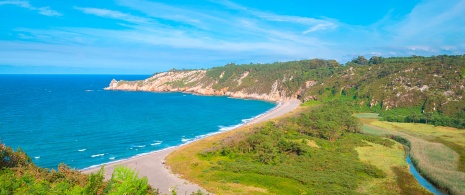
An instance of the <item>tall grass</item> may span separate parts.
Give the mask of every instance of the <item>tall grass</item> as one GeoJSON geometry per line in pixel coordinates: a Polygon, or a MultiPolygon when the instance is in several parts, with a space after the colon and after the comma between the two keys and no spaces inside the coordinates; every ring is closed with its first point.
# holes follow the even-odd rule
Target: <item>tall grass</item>
{"type": "Polygon", "coordinates": [[[411,158],[413,163],[421,174],[437,186],[447,191],[452,194],[465,194],[465,173],[460,171],[459,170],[459,160],[461,156],[451,148],[442,143],[433,142],[439,138],[443,139],[456,140],[457,144],[448,144],[456,146],[455,150],[458,150],[465,140],[465,135],[461,132],[457,131],[452,128],[448,128],[436,127],[428,125],[419,125],[395,123],[373,120],[362,120],[366,127],[362,129],[369,133],[388,134],[399,136],[408,141],[411,158]],[[451,137],[452,134],[458,137],[451,137]]]}

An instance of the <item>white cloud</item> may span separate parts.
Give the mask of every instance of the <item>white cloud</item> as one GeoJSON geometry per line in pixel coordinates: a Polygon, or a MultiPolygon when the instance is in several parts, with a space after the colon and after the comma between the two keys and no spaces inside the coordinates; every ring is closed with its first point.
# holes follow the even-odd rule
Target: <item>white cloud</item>
{"type": "Polygon", "coordinates": [[[383,18],[371,25],[361,26],[359,25],[339,24],[338,33],[321,39],[327,40],[332,39],[333,43],[339,41],[336,47],[347,48],[345,53],[338,54],[343,56],[370,55],[365,51],[376,51],[388,56],[400,56],[421,55],[425,56],[445,54],[452,55],[459,55],[465,53],[465,37],[461,35],[465,34],[465,0],[452,0],[448,1],[438,0],[424,0],[419,3],[406,15],[392,17],[394,11],[391,11],[383,18]]]}
{"type": "Polygon", "coordinates": [[[61,16],[64,14],[61,14],[61,13],[51,9],[51,8],[47,6],[45,7],[35,7],[31,5],[28,1],[16,1],[12,0],[14,1],[0,1],[0,5],[13,5],[17,6],[31,10],[38,11],[39,14],[47,16],[61,16]]]}
{"type": "Polygon", "coordinates": [[[220,18],[204,13],[200,11],[196,11],[188,9],[185,9],[161,3],[143,0],[119,0],[117,1],[120,5],[128,7],[132,9],[137,10],[151,17],[158,19],[168,20],[181,23],[186,24],[202,29],[206,29],[208,28],[202,20],[207,20],[212,21],[217,20],[221,20],[220,18]]]}
{"type": "MultiPolygon", "coordinates": [[[[10,33],[17,35],[20,41],[12,42],[0,42],[0,64],[39,64],[87,66],[98,65],[109,67],[115,66],[120,68],[135,66],[140,68],[149,67],[158,71],[173,68],[186,68],[218,66],[233,61],[237,63],[266,62],[313,58],[339,59],[341,63],[360,55],[385,55],[389,56],[455,54],[465,53],[465,44],[463,36],[465,32],[465,0],[452,0],[449,4],[439,0],[427,0],[414,8],[410,14],[406,15],[399,21],[389,17],[392,12],[379,21],[371,25],[350,25],[331,18],[315,18],[300,16],[283,15],[251,9],[228,1],[207,5],[213,9],[184,5],[166,4],[143,0],[117,0],[118,7],[108,8],[74,7],[79,13],[92,15],[98,17],[113,19],[105,22],[113,22],[126,28],[114,29],[54,26],[50,28],[36,29],[15,27],[10,33]]],[[[58,15],[47,7],[35,8],[26,1],[0,1],[0,5],[13,5],[37,11],[44,15],[58,15]]]]}
{"type": "Polygon", "coordinates": [[[400,44],[404,43],[411,44],[426,44],[435,47],[439,47],[446,44],[452,44],[463,43],[464,39],[461,34],[465,33],[465,0],[451,0],[446,2],[442,0],[429,0],[419,4],[407,15],[405,19],[389,27],[390,31],[395,35],[394,44],[400,44]]]}
{"type": "Polygon", "coordinates": [[[33,7],[28,3],[30,2],[24,1],[0,1],[0,5],[14,5],[19,6],[24,8],[28,8],[29,9],[33,7]]]}
{"type": "Polygon", "coordinates": [[[325,30],[327,29],[334,28],[337,26],[332,23],[320,23],[322,24],[318,24],[303,32],[303,34],[305,34],[321,30],[325,30]]]}
{"type": "Polygon", "coordinates": [[[40,14],[47,16],[62,16],[62,14],[54,10],[53,10],[48,7],[41,7],[36,9],[40,10],[39,11],[39,15],[40,14]]]}
{"type": "Polygon", "coordinates": [[[305,17],[298,16],[280,15],[272,13],[255,10],[245,7],[227,0],[216,1],[216,2],[227,7],[231,9],[242,11],[252,15],[266,21],[278,22],[291,23],[304,25],[309,29],[303,32],[305,34],[312,32],[323,30],[332,29],[337,28],[337,23],[329,19],[321,19],[305,17]]]}
{"type": "Polygon", "coordinates": [[[83,12],[83,13],[90,14],[102,17],[106,17],[109,18],[122,20],[133,23],[149,23],[151,20],[147,18],[140,17],[129,14],[128,14],[113,10],[94,8],[88,8],[76,7],[74,8],[83,12]]]}

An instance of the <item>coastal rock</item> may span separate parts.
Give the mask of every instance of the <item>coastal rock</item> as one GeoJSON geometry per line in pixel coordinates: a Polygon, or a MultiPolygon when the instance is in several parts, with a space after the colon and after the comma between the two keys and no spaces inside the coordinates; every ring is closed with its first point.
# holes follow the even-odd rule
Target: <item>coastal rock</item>
{"type": "MultiPolygon", "coordinates": [[[[117,80],[113,79],[105,90],[141,91],[160,92],[184,92],[205,95],[227,96],[237,98],[252,99],[256,99],[270,101],[282,101],[296,99],[297,97],[296,92],[290,93],[282,89],[282,84],[276,80],[269,86],[270,90],[263,92],[263,90],[256,90],[256,86],[242,87],[243,81],[250,73],[246,72],[238,77],[234,85],[234,86],[218,88],[217,85],[219,81],[207,76],[207,70],[190,70],[188,71],[173,71],[158,73],[144,80],[134,81],[117,80]],[[292,94],[290,96],[286,94],[292,94]]],[[[223,78],[224,73],[222,73],[219,78],[223,78]]],[[[309,87],[312,85],[306,85],[309,87]]]]}

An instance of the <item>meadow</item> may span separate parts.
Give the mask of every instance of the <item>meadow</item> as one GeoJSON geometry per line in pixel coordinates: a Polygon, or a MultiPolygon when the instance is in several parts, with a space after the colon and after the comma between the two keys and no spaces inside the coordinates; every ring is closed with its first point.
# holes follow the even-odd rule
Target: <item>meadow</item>
{"type": "Polygon", "coordinates": [[[250,125],[201,140],[182,147],[168,156],[166,162],[171,168],[173,172],[179,174],[183,177],[200,185],[210,192],[217,194],[381,194],[400,194],[409,192],[416,194],[430,194],[427,190],[420,186],[408,171],[408,166],[405,160],[405,153],[402,145],[390,139],[379,136],[358,133],[361,131],[358,119],[348,114],[347,107],[336,102],[330,104],[312,105],[303,106],[293,113],[275,120],[255,125],[250,125]],[[383,156],[384,161],[379,161],[379,156],[383,156]],[[314,121],[326,121],[320,124],[314,121]],[[334,133],[329,129],[338,129],[334,133]]]}
{"type": "Polygon", "coordinates": [[[412,160],[421,175],[428,179],[434,184],[452,194],[465,194],[465,188],[464,156],[465,148],[465,132],[454,128],[412,123],[400,123],[381,121],[370,117],[360,118],[364,124],[363,131],[370,134],[383,135],[393,135],[402,139],[409,148],[409,152],[412,160]]]}

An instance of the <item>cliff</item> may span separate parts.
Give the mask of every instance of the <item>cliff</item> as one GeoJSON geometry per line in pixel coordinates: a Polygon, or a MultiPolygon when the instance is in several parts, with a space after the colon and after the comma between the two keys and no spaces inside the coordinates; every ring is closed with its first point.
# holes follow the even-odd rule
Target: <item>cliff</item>
{"type": "Polygon", "coordinates": [[[353,61],[344,66],[333,60],[324,60],[318,59],[283,62],[278,62],[270,64],[250,64],[240,65],[230,64],[205,70],[174,70],[156,74],[144,80],[136,81],[120,81],[112,80],[107,90],[147,91],[160,92],[186,92],[207,95],[216,95],[272,101],[279,101],[295,99],[306,101],[318,99],[324,100],[337,98],[350,101],[361,107],[368,107],[374,111],[384,111],[399,108],[421,108],[421,112],[443,114],[450,116],[465,112],[465,55],[458,56],[406,57],[396,57],[386,58],[376,57],[376,61],[371,59],[369,63],[358,64],[353,61]]]}
{"type": "Polygon", "coordinates": [[[303,93],[318,82],[314,81],[322,76],[310,74],[311,71],[320,70],[328,75],[333,74],[334,70],[343,67],[334,60],[330,60],[312,59],[313,60],[305,60],[285,62],[278,62],[271,64],[254,64],[240,65],[230,64],[205,70],[173,70],[156,74],[144,80],[136,81],[120,81],[112,80],[107,90],[145,91],[158,92],[183,92],[194,93],[204,95],[211,95],[228,96],[238,98],[256,99],[270,101],[279,101],[290,100],[300,98],[303,93]]]}
{"type": "Polygon", "coordinates": [[[188,71],[172,71],[160,73],[153,76],[142,81],[117,81],[113,79],[110,84],[105,90],[143,91],[158,92],[185,92],[206,95],[228,96],[238,98],[257,99],[271,101],[279,101],[296,99],[297,95],[295,94],[289,94],[289,92],[282,87],[282,83],[277,80],[270,84],[265,84],[264,88],[268,88],[270,90],[259,90],[255,92],[248,87],[244,87],[242,81],[248,77],[249,72],[246,72],[236,79],[235,83],[228,87],[218,87],[219,80],[215,80],[208,77],[205,70],[190,70],[188,71]]]}

